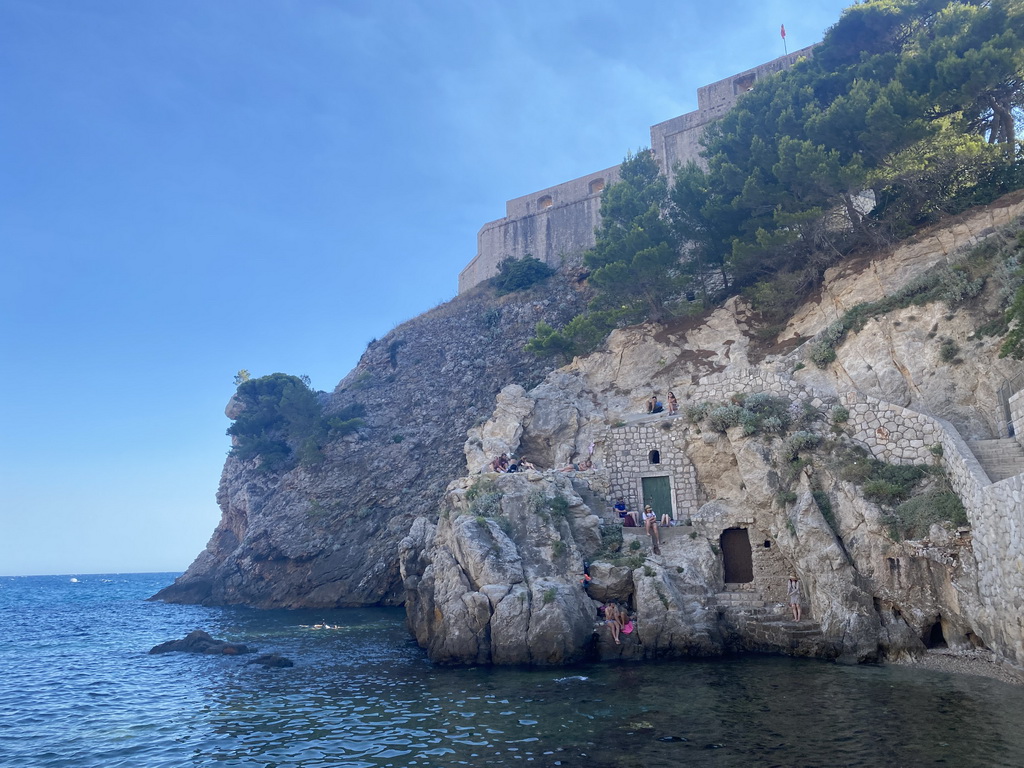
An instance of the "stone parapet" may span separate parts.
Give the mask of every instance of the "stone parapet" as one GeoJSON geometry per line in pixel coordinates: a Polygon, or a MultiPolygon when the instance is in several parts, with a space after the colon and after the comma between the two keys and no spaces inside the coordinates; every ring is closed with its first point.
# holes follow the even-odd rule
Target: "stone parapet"
{"type": "Polygon", "coordinates": [[[1024,446],[1024,389],[1010,396],[1008,401],[1010,413],[1010,419],[1013,429],[1013,435],[1016,441],[1024,446]]]}

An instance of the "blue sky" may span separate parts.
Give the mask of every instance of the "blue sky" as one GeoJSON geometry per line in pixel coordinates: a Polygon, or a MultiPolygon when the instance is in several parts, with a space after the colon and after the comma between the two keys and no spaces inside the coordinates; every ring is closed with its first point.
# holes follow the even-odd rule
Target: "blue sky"
{"type": "Polygon", "coordinates": [[[228,442],[224,412],[235,372],[307,374],[318,389],[331,390],[356,362],[369,340],[456,294],[458,272],[473,255],[479,226],[504,215],[504,201],[614,164],[649,141],[648,126],[696,108],[696,88],[783,54],[779,25],[785,23],[790,51],[817,42],[849,2],[722,0],[718,3],[577,1],[542,4],[507,0],[2,0],[0,8],[0,412],[0,575],[183,570],[204,547],[220,516],[214,498],[228,442]]]}

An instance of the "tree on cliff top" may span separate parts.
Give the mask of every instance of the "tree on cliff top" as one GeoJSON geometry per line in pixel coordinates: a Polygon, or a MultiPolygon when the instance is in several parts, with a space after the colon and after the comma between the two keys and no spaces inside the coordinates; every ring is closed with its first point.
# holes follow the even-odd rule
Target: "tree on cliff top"
{"type": "Polygon", "coordinates": [[[584,254],[584,264],[591,269],[587,282],[597,292],[590,308],[614,313],[616,320],[634,321],[646,319],[658,322],[668,315],[667,305],[680,293],[681,281],[677,240],[663,214],[667,201],[667,184],[651,149],[627,154],[619,169],[620,180],[603,191],[600,208],[601,224],[597,230],[595,246],[584,254]]]}
{"type": "Polygon", "coordinates": [[[825,266],[857,247],[908,233],[937,215],[991,199],[1017,185],[1020,178],[1014,116],[1024,102],[1024,5],[1018,0],[871,0],[848,8],[808,59],[758,84],[703,136],[705,167],[692,164],[679,170],[672,194],[672,220],[681,238],[690,243],[697,261],[709,268],[723,268],[726,280],[741,288],[775,274],[809,270],[807,283],[813,283],[825,266]]]}
{"type": "Polygon", "coordinates": [[[538,355],[558,355],[567,360],[594,350],[614,327],[624,322],[661,321],[671,314],[671,305],[683,291],[684,275],[680,269],[677,239],[664,215],[667,198],[667,183],[651,150],[641,150],[634,154],[629,152],[619,168],[620,180],[604,189],[601,201],[601,224],[595,233],[595,246],[584,254],[584,265],[590,269],[586,283],[595,292],[588,312],[578,315],[559,331],[544,323],[538,324],[534,338],[525,347],[538,355]]]}
{"type": "Polygon", "coordinates": [[[580,354],[591,350],[617,323],[662,320],[685,306],[677,301],[683,291],[716,298],[743,290],[758,308],[779,322],[820,280],[825,269],[860,248],[889,244],[942,215],[985,203],[1024,184],[1024,156],[1014,129],[1024,103],[1024,0],[868,0],[847,9],[812,55],[785,71],[762,80],[703,135],[703,163],[677,168],[670,194],[649,150],[626,157],[619,182],[604,191],[596,246],[584,255],[595,296],[588,314],[576,319],[572,333],[541,327],[530,347],[541,353],[580,354]]]}
{"type": "Polygon", "coordinates": [[[324,459],[322,449],[329,441],[354,432],[363,426],[364,407],[357,403],[326,417],[318,395],[312,388],[308,377],[275,373],[270,375],[240,382],[235,395],[243,408],[226,433],[234,438],[231,455],[244,461],[259,457],[261,472],[286,471],[299,463],[308,467],[319,465],[324,459]]]}

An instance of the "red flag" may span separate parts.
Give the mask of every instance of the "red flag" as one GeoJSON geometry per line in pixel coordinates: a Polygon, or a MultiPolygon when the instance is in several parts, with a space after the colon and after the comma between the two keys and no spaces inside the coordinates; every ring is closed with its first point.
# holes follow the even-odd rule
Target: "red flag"
{"type": "Polygon", "coordinates": [[[786,37],[786,31],[783,23],[780,28],[780,33],[782,38],[785,39],[786,37]]]}

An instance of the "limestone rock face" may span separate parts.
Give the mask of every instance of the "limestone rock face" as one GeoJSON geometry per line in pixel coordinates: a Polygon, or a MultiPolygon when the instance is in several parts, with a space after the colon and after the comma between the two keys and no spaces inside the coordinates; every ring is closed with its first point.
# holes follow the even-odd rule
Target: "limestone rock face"
{"type": "Polygon", "coordinates": [[[878,300],[1024,213],[1024,193],[939,224],[889,253],[829,269],[821,294],[799,310],[769,350],[751,334],[754,315],[738,298],[700,319],[618,329],[597,352],[556,370],[521,351],[539,319],[558,326],[582,308],[584,298],[565,282],[531,294],[496,298],[473,292],[410,322],[370,345],[362,360],[329,397],[328,411],[362,404],[368,428],[329,447],[323,467],[271,476],[229,457],[217,496],[223,515],[206,550],[162,599],[278,607],[405,604],[413,633],[433,659],[444,662],[553,664],[585,658],[645,658],[753,649],[856,660],[909,655],[936,643],[960,650],[988,644],[1009,661],[1024,666],[1024,635],[1018,623],[1022,528],[1017,512],[990,516],[983,509],[992,498],[1017,511],[1024,496],[1020,477],[992,484],[965,442],[1005,435],[1004,388],[1021,377],[1021,363],[997,359],[997,340],[973,333],[998,304],[993,285],[967,308],[933,304],[894,311],[847,335],[829,367],[817,369],[801,345],[855,305],[878,300]],[[941,462],[953,488],[971,509],[970,525],[957,530],[936,526],[918,541],[892,541],[884,511],[826,460],[805,467],[784,452],[785,435],[747,434],[742,425],[719,431],[689,420],[686,412],[760,392],[788,398],[793,416],[817,412],[822,416],[803,428],[826,440],[859,444],[874,456],[897,462],[941,462]],[[619,528],[609,505],[622,496],[636,510],[656,478],[668,478],[669,509],[680,525],[662,530],[658,552],[645,532],[619,528]],[[607,600],[627,606],[637,625],[615,645],[596,608],[607,600]],[[522,456],[541,470],[496,477],[486,467],[501,452],[522,456]],[[805,622],[787,622],[786,576],[799,575],[805,622]],[[643,406],[652,393],[664,402],[672,390],[685,415],[647,414],[643,406]],[[751,578],[735,575],[735,536],[747,536],[751,578]],[[848,409],[850,422],[832,425],[829,414],[848,409]],[[580,583],[585,562],[593,579],[585,592],[580,583]],[[572,469],[589,458],[593,469],[572,469]]]}
{"type": "MultiPolygon", "coordinates": [[[[581,581],[588,559],[615,553],[594,529],[601,526],[567,477],[559,473],[528,472],[510,475],[484,475],[484,482],[493,482],[501,502],[488,517],[479,516],[466,494],[476,481],[456,481],[449,489],[446,511],[435,526],[421,519],[402,543],[400,561],[407,592],[407,615],[415,637],[437,662],[547,665],[577,661],[595,656],[638,658],[721,653],[724,649],[717,626],[715,609],[702,580],[695,589],[691,578],[714,579],[713,557],[707,542],[680,541],[679,566],[665,569],[653,563],[642,567],[622,566],[598,560],[588,567],[593,581],[585,588],[581,581]],[[599,620],[598,607],[610,600],[633,609],[637,627],[616,646],[599,620]],[[550,499],[561,499],[562,507],[547,505],[550,499]]],[[[620,557],[647,547],[638,541],[635,548],[617,546],[620,557]]],[[[609,524],[605,535],[619,532],[609,524]]]]}
{"type": "MultiPolygon", "coordinates": [[[[326,447],[323,466],[268,474],[260,471],[257,460],[244,462],[228,457],[217,494],[222,516],[207,546],[183,576],[155,597],[172,602],[249,605],[268,608],[333,607],[402,603],[405,594],[398,568],[398,546],[418,516],[435,519],[448,482],[465,473],[462,446],[467,430],[493,411],[496,394],[510,382],[537,382],[553,365],[521,350],[540,320],[559,326],[581,309],[584,298],[566,280],[552,279],[530,291],[496,298],[482,286],[398,327],[382,339],[371,342],[356,368],[329,394],[322,394],[328,414],[356,405],[364,406],[366,427],[326,447]]],[[[225,410],[229,418],[237,418],[241,405],[234,397],[225,410]]]]}
{"type": "Polygon", "coordinates": [[[449,490],[444,513],[436,525],[419,520],[401,546],[401,571],[407,591],[407,614],[415,635],[434,661],[515,664],[560,664],[582,659],[587,651],[594,621],[593,603],[581,585],[585,553],[575,535],[591,526],[590,513],[566,477],[527,473],[489,477],[495,483],[490,495],[500,495],[497,508],[491,505],[485,518],[467,497],[471,483],[458,480],[449,490]],[[557,496],[563,505],[553,511],[544,502],[557,496]]]}

